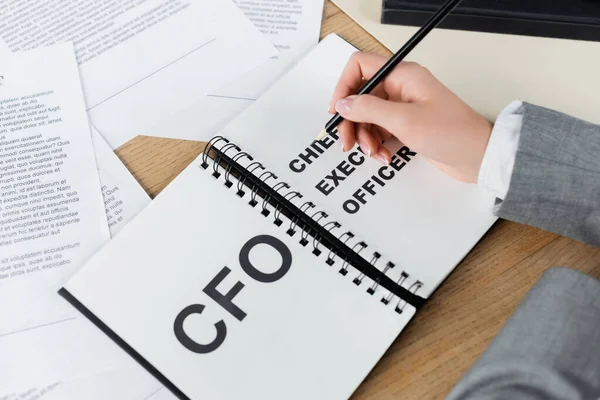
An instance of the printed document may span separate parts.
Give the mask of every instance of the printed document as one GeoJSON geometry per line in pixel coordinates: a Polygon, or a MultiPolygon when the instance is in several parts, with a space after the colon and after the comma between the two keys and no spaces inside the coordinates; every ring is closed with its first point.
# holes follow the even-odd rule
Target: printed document
{"type": "Polygon", "coordinates": [[[148,373],[140,367],[135,366],[140,369],[132,375],[130,368],[120,368],[68,381],[59,381],[24,390],[12,391],[0,396],[0,400],[99,400],[114,399],[137,400],[177,400],[177,397],[159,383],[148,373]]]}
{"type": "MultiPolygon", "coordinates": [[[[144,190],[119,159],[99,133],[94,127],[90,125],[90,129],[92,134],[92,139],[101,187],[105,205],[105,209],[111,237],[113,237],[140,211],[149,204],[151,200],[144,190]]],[[[11,53],[6,49],[1,47],[2,43],[0,41],[0,57],[10,57],[11,53]]]]}
{"type": "Polygon", "coordinates": [[[75,312],[50,290],[44,297],[30,291],[35,287],[47,287],[56,288],[109,239],[109,234],[88,121],[72,45],[64,44],[0,58],[0,73],[3,77],[0,94],[0,303],[13,306],[0,308],[0,335],[51,321],[75,312]],[[49,304],[56,302],[58,307],[50,309],[49,304]]]}
{"type": "Polygon", "coordinates": [[[72,322],[77,313],[56,294],[57,287],[110,238],[82,91],[72,45],[62,44],[3,57],[0,61],[0,74],[3,78],[0,92],[0,305],[0,355],[0,389],[15,382],[11,374],[21,371],[23,377],[36,376],[36,371],[57,366],[43,363],[60,351],[63,340],[70,345],[78,343],[83,350],[87,347],[86,336],[58,327],[62,323],[72,322]]]}
{"type": "Polygon", "coordinates": [[[0,40],[14,52],[26,50],[62,42],[73,42],[84,88],[85,97],[91,121],[112,148],[118,147],[162,120],[187,107],[217,88],[257,66],[277,54],[276,50],[230,0],[187,1],[183,0],[113,0],[100,2],[93,0],[0,0],[0,40]]]}
{"type": "Polygon", "coordinates": [[[80,394],[95,393],[114,399],[121,393],[135,393],[131,398],[145,398],[160,389],[161,385],[100,331],[55,293],[63,280],[109,239],[109,224],[113,236],[139,211],[149,202],[149,198],[96,131],[91,136],[72,44],[60,44],[27,52],[5,55],[0,60],[0,206],[0,300],[4,305],[0,312],[0,399],[36,399],[52,395],[62,399],[91,398],[80,394]]]}
{"type": "Polygon", "coordinates": [[[262,33],[280,51],[277,55],[253,70],[213,91],[187,109],[175,114],[144,132],[146,135],[194,140],[208,140],[234,117],[251,104],[286,72],[296,62],[307,52],[318,43],[323,9],[323,0],[233,0],[237,5],[262,33]]]}
{"type": "Polygon", "coordinates": [[[150,203],[151,199],[123,164],[97,131],[93,126],[91,129],[99,175],[104,202],[106,215],[111,237],[113,237],[141,210],[150,203]]]}

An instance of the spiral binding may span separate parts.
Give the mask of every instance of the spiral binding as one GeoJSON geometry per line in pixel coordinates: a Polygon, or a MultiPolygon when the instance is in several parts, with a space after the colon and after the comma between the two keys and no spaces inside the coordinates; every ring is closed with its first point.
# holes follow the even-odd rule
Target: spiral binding
{"type": "Polygon", "coordinates": [[[343,231],[336,235],[332,231],[341,229],[342,225],[336,221],[320,222],[329,218],[326,212],[319,210],[308,212],[316,207],[311,201],[303,201],[299,206],[293,200],[303,200],[303,194],[294,190],[285,182],[280,181],[271,186],[266,182],[270,179],[279,179],[276,175],[224,137],[216,136],[209,141],[203,152],[201,166],[204,170],[210,170],[208,160],[212,152],[212,174],[215,179],[219,179],[224,171],[224,183],[227,188],[233,188],[232,174],[237,177],[236,194],[242,198],[246,195],[245,188],[250,190],[250,199],[248,203],[251,207],[256,207],[259,203],[258,197],[262,198],[260,205],[260,213],[267,218],[272,212],[274,224],[280,227],[283,223],[282,213],[291,220],[285,233],[292,237],[299,231],[299,244],[305,247],[310,243],[309,239],[312,235],[312,253],[318,257],[323,253],[322,248],[330,249],[324,261],[326,265],[333,266],[341,260],[341,267],[338,271],[340,275],[347,276],[351,265],[360,272],[352,281],[356,286],[361,286],[366,277],[370,278],[372,282],[366,290],[369,295],[376,295],[378,287],[384,287],[389,293],[381,298],[383,305],[395,304],[394,309],[397,313],[402,313],[406,305],[410,304],[417,309],[424,304],[425,299],[416,294],[423,285],[421,281],[415,280],[409,285],[410,276],[406,271],[402,271],[397,279],[393,280],[386,274],[397,265],[389,260],[380,271],[377,266],[382,258],[381,254],[375,251],[368,262],[360,253],[367,250],[368,246],[364,241],[357,240],[351,231],[343,231]],[[249,159],[248,165],[244,166],[239,162],[245,158],[249,159]],[[219,147],[215,146],[221,142],[225,143],[219,147]],[[269,205],[274,209],[269,211],[269,205]]]}

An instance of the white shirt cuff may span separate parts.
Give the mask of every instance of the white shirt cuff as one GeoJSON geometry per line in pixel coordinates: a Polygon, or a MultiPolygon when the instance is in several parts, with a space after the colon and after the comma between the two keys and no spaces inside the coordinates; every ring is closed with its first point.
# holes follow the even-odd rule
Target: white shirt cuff
{"type": "Polygon", "coordinates": [[[478,185],[493,193],[498,199],[504,199],[509,189],[511,177],[515,161],[522,125],[523,115],[518,112],[522,106],[522,101],[514,101],[502,110],[497,119],[492,131],[481,165],[478,178],[478,185]]]}

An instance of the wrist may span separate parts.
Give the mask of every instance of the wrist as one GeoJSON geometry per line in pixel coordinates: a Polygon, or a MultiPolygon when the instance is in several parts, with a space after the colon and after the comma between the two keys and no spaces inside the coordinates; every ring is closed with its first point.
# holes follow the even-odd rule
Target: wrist
{"type": "Polygon", "coordinates": [[[477,151],[474,152],[475,156],[472,165],[473,165],[472,172],[470,175],[470,183],[478,183],[480,173],[483,163],[490,141],[494,126],[492,122],[489,121],[482,116],[481,117],[480,128],[478,128],[478,132],[477,136],[478,140],[477,147],[477,151]]]}

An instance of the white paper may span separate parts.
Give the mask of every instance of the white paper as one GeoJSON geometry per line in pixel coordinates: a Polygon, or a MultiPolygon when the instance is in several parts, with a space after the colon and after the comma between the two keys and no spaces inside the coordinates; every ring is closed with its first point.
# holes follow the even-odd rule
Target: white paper
{"type": "Polygon", "coordinates": [[[0,307],[0,335],[71,317],[75,312],[53,292],[92,254],[100,248],[110,237],[106,219],[91,137],[72,45],[63,44],[0,58],[0,75],[5,76],[0,91],[0,226],[0,303],[11,306],[0,307]],[[34,288],[47,287],[40,293],[30,291],[34,288]]]}
{"type": "Polygon", "coordinates": [[[219,88],[215,91],[211,92],[210,96],[216,96],[232,98],[256,99],[285,73],[294,62],[301,58],[304,54],[318,43],[321,26],[322,13],[324,2],[319,0],[288,0],[284,2],[277,0],[233,0],[237,5],[266,38],[279,50],[279,54],[244,76],[219,88]]]}
{"type": "MultiPolygon", "coordinates": [[[[9,383],[15,384],[19,382],[28,389],[15,391],[5,397],[0,395],[1,400],[13,398],[23,400],[32,399],[106,399],[110,398],[137,399],[157,399],[162,386],[151,376],[105,337],[103,333],[82,317],[78,316],[55,322],[50,325],[10,335],[0,336],[0,348],[4,349],[3,356],[5,362],[0,362],[0,388],[9,383]],[[52,382],[39,386],[31,386],[43,379],[52,382]],[[91,372],[90,376],[72,378],[91,372]],[[100,370],[109,372],[94,373],[100,370]]],[[[93,127],[92,134],[110,232],[113,237],[142,209],[151,202],[149,197],[93,127]]]]}
{"type": "Polygon", "coordinates": [[[112,238],[136,215],[146,206],[150,203],[151,199],[115,154],[97,131],[92,127],[91,129],[99,175],[107,219],[112,238]]]}
{"type": "Polygon", "coordinates": [[[63,382],[124,367],[138,367],[132,359],[90,322],[84,317],[77,315],[62,321],[57,321],[47,325],[0,336],[0,348],[2,356],[0,360],[0,394],[15,389],[22,390],[37,387],[43,383],[63,382]]]}
{"type": "Polygon", "coordinates": [[[281,52],[251,71],[213,91],[207,96],[188,109],[174,115],[144,132],[146,135],[195,140],[208,140],[229,121],[247,107],[275,82],[297,61],[309,50],[318,43],[324,2],[320,0],[289,0],[285,1],[273,0],[234,0],[237,5],[262,33],[281,52]]]}
{"type": "MultiPolygon", "coordinates": [[[[347,277],[337,273],[343,262],[330,266],[325,263],[326,251],[318,257],[311,253],[312,247],[299,245],[300,234],[290,238],[285,232],[290,221],[284,217],[282,227],[260,214],[260,207],[253,208],[248,205],[250,190],[241,198],[221,180],[212,178],[212,166],[207,170],[200,169],[198,159],[180,175],[77,274],[66,284],[66,288],[98,317],[189,397],[195,399],[335,399],[348,398],[414,314],[414,309],[408,305],[401,314],[394,312],[395,301],[387,306],[380,299],[388,293],[379,286],[372,296],[365,292],[372,283],[367,280],[359,287],[352,282],[358,274],[351,266],[347,277]],[[246,242],[259,235],[267,235],[278,239],[291,252],[289,270],[275,282],[258,282],[241,268],[239,255],[246,242]],[[189,335],[204,344],[215,339],[215,322],[222,320],[228,330],[223,344],[207,355],[190,351],[177,340],[174,333],[175,319],[182,310],[192,304],[205,305],[202,314],[190,317],[184,326],[189,335]],[[218,287],[225,294],[239,281],[245,286],[231,301],[247,315],[240,321],[209,297],[203,290],[226,265],[230,272],[218,287]],[[104,296],[110,290],[110,299],[104,296]]],[[[258,270],[271,273],[281,268],[284,259],[268,245],[258,245],[249,252],[250,261],[258,270]]]]}
{"type": "Polygon", "coordinates": [[[106,2],[91,0],[16,1],[0,0],[0,37],[13,52],[64,41],[74,41],[91,122],[100,132],[112,148],[117,147],[169,116],[189,106],[209,92],[258,65],[277,52],[230,0],[187,1],[183,0],[113,0],[106,2]]]}
{"type": "MultiPolygon", "coordinates": [[[[461,183],[449,177],[419,155],[395,155],[391,166],[385,167],[375,160],[369,159],[357,150],[342,153],[336,139],[330,136],[318,144],[313,144],[314,139],[331,116],[323,105],[328,103],[344,67],[355,48],[334,35],[330,35],[264,95],[218,134],[229,139],[310,200],[349,230],[359,236],[400,267],[393,274],[403,270],[413,279],[421,281],[424,285],[419,291],[420,296],[428,297],[480,239],[496,220],[489,205],[493,204],[494,196],[473,184],[461,183]],[[310,161],[302,161],[301,154],[310,161]]],[[[394,154],[403,147],[397,140],[385,144],[394,154]]]]}
{"type": "Polygon", "coordinates": [[[62,299],[56,293],[62,282],[110,238],[93,148],[73,47],[68,43],[5,56],[0,61],[0,73],[4,78],[0,92],[0,212],[2,277],[0,287],[0,327],[0,394],[16,388],[31,388],[40,383],[66,379],[128,365],[132,360],[62,299]]]}
{"type": "Polygon", "coordinates": [[[132,365],[121,367],[87,376],[83,376],[68,380],[59,380],[23,390],[16,390],[0,395],[0,400],[78,400],[82,399],[89,400],[121,399],[126,400],[173,400],[177,398],[166,389],[147,372],[137,365],[132,365]]]}

